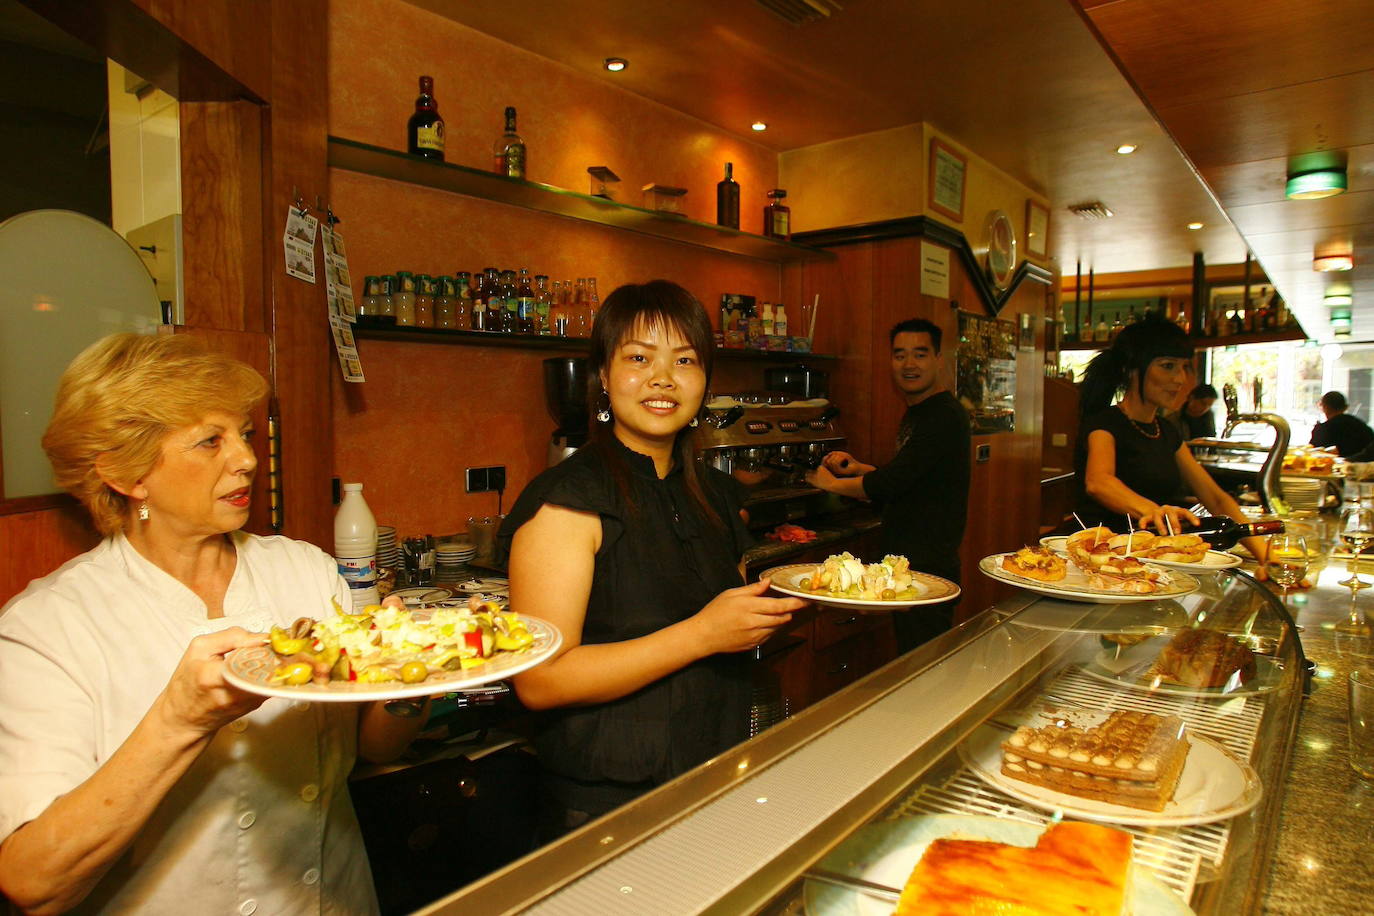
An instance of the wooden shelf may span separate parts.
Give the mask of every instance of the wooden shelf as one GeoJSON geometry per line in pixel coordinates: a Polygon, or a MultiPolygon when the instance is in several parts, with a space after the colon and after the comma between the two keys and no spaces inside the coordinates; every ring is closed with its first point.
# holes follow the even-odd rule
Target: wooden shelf
{"type": "MultiPolygon", "coordinates": [[[[1250,344],[1306,340],[1307,336],[1301,327],[1287,330],[1267,332],[1259,332],[1211,338],[1207,337],[1197,337],[1191,338],[1196,348],[1207,349],[1250,344]]],[[[1110,342],[1097,343],[1063,342],[1060,347],[1061,351],[1088,351],[1105,349],[1110,346],[1110,342]]]]}
{"type": "Polygon", "coordinates": [[[488,200],[739,256],[777,263],[784,263],[835,258],[832,252],[678,217],[534,182],[513,179],[469,167],[423,159],[401,152],[331,136],[328,140],[328,164],[336,168],[488,200]]]}
{"type": "MultiPolygon", "coordinates": [[[[386,328],[355,326],[355,338],[369,340],[383,340],[470,346],[491,346],[562,352],[585,353],[589,348],[588,339],[503,333],[499,332],[406,327],[402,328],[386,328]]],[[[717,348],[715,354],[717,359],[775,362],[792,362],[804,360],[832,361],[838,359],[836,355],[825,354],[717,348]]]]}

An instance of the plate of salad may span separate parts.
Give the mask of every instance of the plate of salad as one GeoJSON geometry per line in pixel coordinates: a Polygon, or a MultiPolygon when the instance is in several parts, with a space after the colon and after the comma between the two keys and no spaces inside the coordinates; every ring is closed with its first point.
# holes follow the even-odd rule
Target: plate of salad
{"type": "Polygon", "coordinates": [[[796,564],[774,567],[763,572],[760,578],[770,578],[772,590],[827,606],[896,609],[949,601],[960,595],[960,587],[947,579],[910,569],[907,557],[887,555],[880,562],[865,564],[848,552],[829,556],[822,564],[796,564]]]}
{"type": "Polygon", "coordinates": [[[502,610],[496,603],[474,599],[467,606],[412,610],[392,606],[376,607],[372,613],[334,614],[321,619],[301,618],[289,629],[274,626],[266,645],[234,650],[226,656],[225,679],[239,689],[266,696],[325,702],[355,702],[435,695],[506,679],[549,660],[562,645],[562,635],[552,623],[502,610]]]}

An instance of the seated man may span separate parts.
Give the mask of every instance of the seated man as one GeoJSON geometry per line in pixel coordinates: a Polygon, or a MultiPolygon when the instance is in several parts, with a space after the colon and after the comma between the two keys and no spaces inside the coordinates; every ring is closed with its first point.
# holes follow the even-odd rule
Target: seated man
{"type": "Polygon", "coordinates": [[[1313,426],[1311,441],[1312,446],[1323,447],[1334,446],[1341,457],[1351,457],[1374,442],[1374,431],[1359,418],[1346,413],[1348,405],[1346,397],[1338,391],[1329,391],[1321,397],[1319,404],[1326,420],[1313,426]]]}

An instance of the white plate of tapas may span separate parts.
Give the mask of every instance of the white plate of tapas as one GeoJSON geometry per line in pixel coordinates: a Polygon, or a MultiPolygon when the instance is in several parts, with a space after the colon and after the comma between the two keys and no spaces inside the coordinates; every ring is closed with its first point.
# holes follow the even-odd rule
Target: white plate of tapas
{"type": "Polygon", "coordinates": [[[947,579],[910,569],[902,557],[886,557],[883,562],[865,565],[847,552],[827,558],[822,564],[792,564],[771,568],[762,572],[759,577],[771,579],[771,588],[775,591],[826,606],[880,609],[895,609],[946,602],[958,597],[961,591],[960,587],[947,579]],[[829,584],[814,588],[812,583],[820,580],[823,575],[829,584]]]}
{"type": "MultiPolygon", "coordinates": [[[[1138,554],[1140,559],[1165,567],[1190,571],[1208,571],[1234,568],[1243,564],[1243,558],[1232,553],[1208,549],[1203,553],[1199,561],[1180,561],[1150,556],[1148,552],[1138,554]]],[[[1067,536],[1055,535],[1041,538],[1038,543],[1056,552],[1067,555],[1067,536]]]]}
{"type": "Polygon", "coordinates": [[[455,594],[464,595],[509,595],[509,579],[502,577],[481,577],[453,583],[449,586],[455,594]]]}
{"type": "MultiPolygon", "coordinates": [[[[291,683],[288,666],[300,663],[314,665],[299,654],[284,654],[281,650],[295,647],[284,642],[238,649],[226,654],[225,680],[242,690],[265,696],[317,702],[357,702],[437,695],[506,679],[548,661],[560,648],[564,637],[553,624],[527,615],[502,614],[507,620],[504,635],[510,635],[517,625],[525,633],[516,635],[519,648],[501,649],[494,642],[496,630],[490,628],[480,657],[452,658],[452,667],[443,664],[442,645],[431,644],[422,649],[417,645],[404,643],[384,656],[369,656],[354,649],[354,656],[361,659],[348,676],[340,677],[338,642],[308,638],[307,652],[328,643],[334,650],[332,659],[323,653],[317,655],[335,666],[318,668],[318,675],[299,683],[291,683]],[[417,670],[405,670],[406,665],[418,662],[427,668],[420,680],[402,680],[420,676],[417,670]],[[371,681],[369,676],[385,676],[394,679],[371,681]],[[368,667],[387,668],[369,675],[368,667]]],[[[416,636],[431,618],[442,621],[441,614],[461,612],[459,608],[405,612],[411,616],[397,624],[416,636]]],[[[365,615],[338,615],[334,620],[365,615]]],[[[322,632],[313,628],[310,637],[322,632]]],[[[464,644],[460,632],[457,645],[464,644]]],[[[376,618],[386,621],[381,611],[376,618]]],[[[345,639],[344,649],[353,643],[345,639]]]]}
{"type": "Polygon", "coordinates": [[[1115,645],[1102,649],[1082,670],[1090,676],[1146,692],[1181,696],[1225,699],[1271,692],[1285,685],[1285,666],[1277,659],[1266,655],[1254,654],[1244,640],[1217,631],[1198,628],[1183,630],[1176,634],[1153,636],[1133,645],[1115,645]]]}
{"type": "Polygon", "coordinates": [[[1051,597],[1075,601],[1107,604],[1157,601],[1161,599],[1176,598],[1192,593],[1199,588],[1198,580],[1181,571],[1158,568],[1147,563],[1138,565],[1145,567],[1149,585],[1127,584],[1088,575],[1071,562],[1064,564],[1062,578],[1052,581],[1033,578],[1010,571],[1003,562],[1005,558],[1014,557],[1014,553],[991,555],[980,560],[978,569],[991,578],[1051,597]],[[1147,588],[1151,591],[1131,591],[1127,588],[1147,588]]]}
{"type": "MultiPolygon", "coordinates": [[[[818,863],[815,876],[806,876],[804,891],[805,912],[810,916],[891,916],[896,895],[900,893],[933,842],[940,840],[969,840],[1040,849],[1042,836],[1053,827],[1002,818],[949,814],[931,814],[880,821],[860,828],[818,863]],[[851,877],[878,887],[873,890],[827,882],[818,876],[825,875],[851,877]]],[[[1193,912],[1180,897],[1146,868],[1135,862],[1128,867],[1124,894],[1127,905],[1123,911],[1154,916],[1188,916],[1193,912]]],[[[992,892],[1016,894],[1027,879],[1035,883],[1036,858],[1017,851],[1018,875],[1023,881],[992,888],[992,892]]],[[[1045,887],[1054,893],[1054,875],[1063,873],[1051,854],[1044,863],[1045,887]]],[[[1056,828],[1080,835],[1109,829],[1097,826],[1079,825],[1056,828]]],[[[1095,866],[1091,854],[1082,856],[1075,865],[1095,866]]],[[[1081,850],[1091,842],[1074,844],[1081,850]]],[[[1010,906],[1020,901],[1008,900],[1010,906]]]]}
{"type": "Polygon", "coordinates": [[[1256,807],[1264,791],[1257,773],[1214,739],[1185,728],[1178,718],[1124,710],[1115,711],[1062,707],[1053,711],[1041,709],[1012,716],[1009,724],[984,723],[959,748],[960,756],[976,776],[1004,793],[1040,809],[1094,821],[1135,826],[1180,826],[1220,822],[1256,807]],[[1125,750],[1107,738],[1080,755],[1077,740],[1095,741],[1094,728],[1112,728],[1116,717],[1142,717],[1146,724],[1131,721],[1124,726],[1147,736],[1125,750]],[[1149,763],[1156,763],[1155,781],[1135,780],[1149,763]],[[1129,778],[1121,779],[1100,775],[1118,769],[1129,778]],[[1074,756],[1091,758],[1082,763],[1071,762],[1074,756]],[[1081,739],[1066,734],[1076,728],[1081,739]],[[1017,767],[1022,777],[1007,775],[1017,767]],[[1097,755],[1104,749],[1110,753],[1106,759],[1097,755]],[[1118,803],[1129,795],[1133,804],[1118,803]],[[1095,766],[1091,757],[1104,762],[1095,766]]]}

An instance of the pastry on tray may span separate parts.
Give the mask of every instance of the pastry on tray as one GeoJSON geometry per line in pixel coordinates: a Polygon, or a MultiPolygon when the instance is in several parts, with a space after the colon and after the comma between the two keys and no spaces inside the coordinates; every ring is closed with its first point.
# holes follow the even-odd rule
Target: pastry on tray
{"type": "Polygon", "coordinates": [[[1051,916],[1055,914],[1081,914],[1085,916],[1119,916],[1123,912],[1131,863],[1132,839],[1129,834],[1103,825],[1061,821],[1048,827],[1032,848],[982,840],[943,838],[932,841],[911,874],[899,900],[894,916],[965,916],[972,913],[1013,913],[1028,916],[1051,916]]]}
{"type": "Polygon", "coordinates": [[[1003,745],[1002,774],[1010,778],[1074,796],[1160,812],[1174,795],[1188,750],[1181,718],[1142,712],[1117,710],[1110,713],[1102,723],[1084,728],[1058,720],[1039,728],[1021,726],[1003,745]]]}
{"type": "Polygon", "coordinates": [[[1143,678],[1195,688],[1223,687],[1236,677],[1243,685],[1255,676],[1256,664],[1252,650],[1238,639],[1220,631],[1207,628],[1194,628],[1178,633],[1163,649],[1143,678]]]}
{"type": "Polygon", "coordinates": [[[1026,546],[1013,553],[1006,554],[1001,561],[1003,569],[1015,575],[1046,582],[1063,580],[1067,573],[1067,562],[1052,550],[1042,546],[1026,546]]]}

